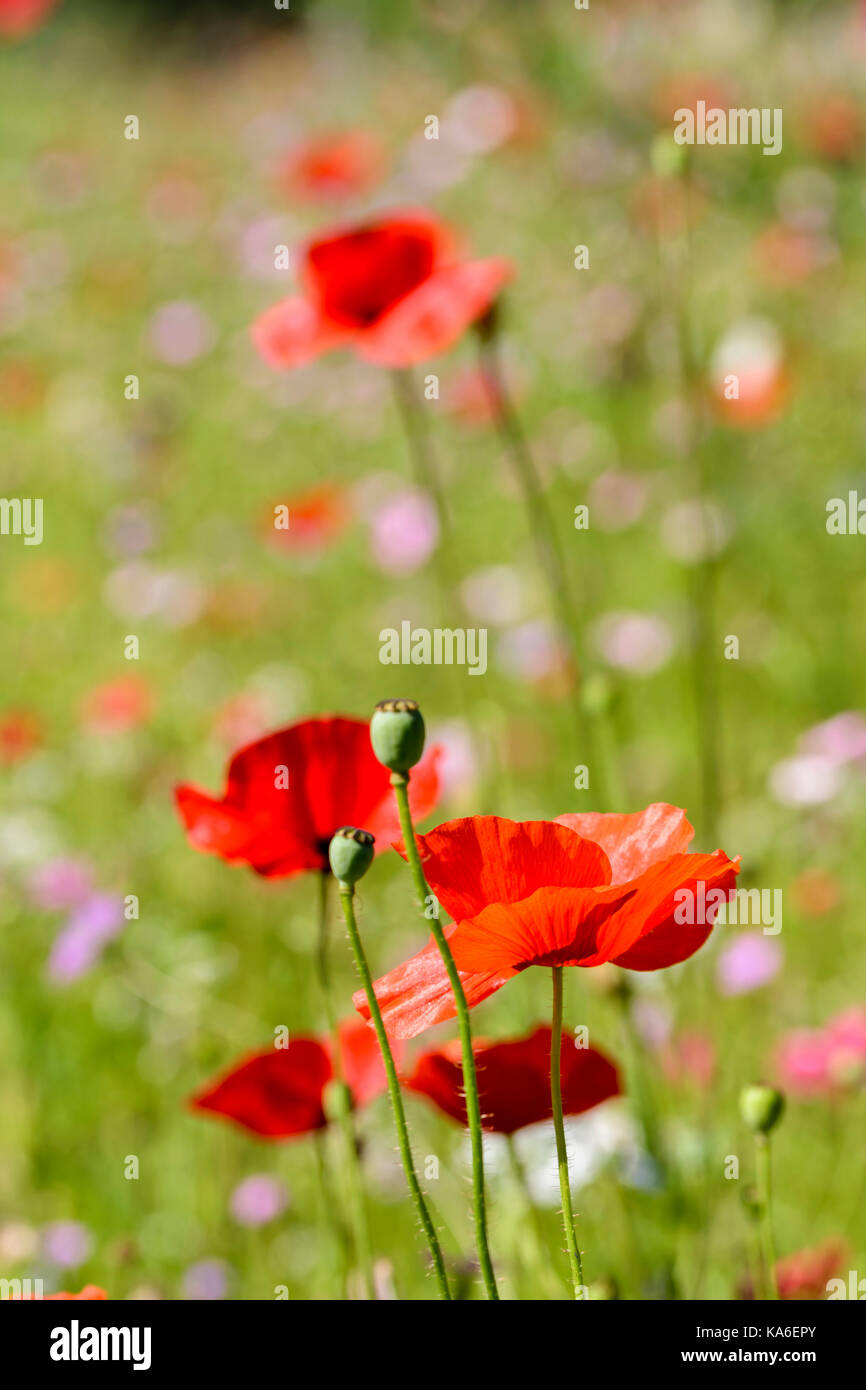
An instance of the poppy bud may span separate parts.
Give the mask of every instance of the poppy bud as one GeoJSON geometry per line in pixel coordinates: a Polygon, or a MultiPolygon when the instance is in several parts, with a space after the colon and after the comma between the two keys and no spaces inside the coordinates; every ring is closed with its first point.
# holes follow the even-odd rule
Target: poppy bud
{"type": "Polygon", "coordinates": [[[750,1129],[757,1133],[766,1134],[773,1129],[781,1117],[785,1106],[785,1100],[782,1093],[770,1087],[753,1085],[743,1089],[740,1096],[740,1110],[742,1118],[750,1129]]]}
{"type": "Polygon", "coordinates": [[[367,872],[374,857],[374,837],[370,832],[347,826],[337,830],[331,840],[329,847],[329,862],[335,878],[342,883],[353,885],[367,872]]]}
{"type": "Polygon", "coordinates": [[[408,699],[391,699],[378,702],[370,723],[370,737],[374,753],[378,761],[395,773],[405,774],[419,761],[423,753],[425,738],[425,724],[416,701],[408,699]]]}

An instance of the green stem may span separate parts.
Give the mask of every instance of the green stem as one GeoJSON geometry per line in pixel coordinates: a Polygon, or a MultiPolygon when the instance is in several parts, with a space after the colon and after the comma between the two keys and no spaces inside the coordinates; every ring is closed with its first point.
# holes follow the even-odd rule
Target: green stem
{"type": "Polygon", "coordinates": [[[756,1152],[757,1182],[760,1210],[760,1238],[764,1269],[765,1283],[765,1297],[769,1300],[779,1300],[779,1295],[776,1268],[776,1255],[772,1221],[771,1153],[769,1135],[756,1134],[756,1152]]]}
{"type": "MultiPolygon", "coordinates": [[[[509,394],[499,360],[497,335],[494,330],[490,335],[482,337],[480,351],[481,377],[490,398],[495,418],[512,462],[523,497],[538,565],[549,592],[551,605],[569,643],[579,692],[584,682],[584,664],[580,647],[577,618],[571,602],[567,575],[554,523],[544,495],[527,440],[509,394]]],[[[596,802],[601,807],[609,806],[608,770],[599,754],[595,716],[585,711],[578,722],[578,734],[586,748],[585,758],[595,782],[596,802]]]]}
{"type": "Polygon", "coordinates": [[[472,1157],[473,1209],[476,1246],[488,1299],[495,1300],[499,1298],[487,1237],[486,1208],[480,1105],[468,1007],[460,976],[440,921],[438,903],[430,891],[423,872],[412,820],[408,793],[409,775],[393,772],[390,780],[394,789],[404,844],[420,908],[430,922],[432,933],[443,961],[454,996],[461,1047],[464,1088],[472,1157]]]}
{"type": "Polygon", "coordinates": [[[417,485],[432,496],[436,510],[443,547],[450,542],[450,525],[443,487],[426,432],[422,425],[411,375],[408,369],[396,369],[391,373],[395,398],[407,438],[417,485]]]}
{"type": "Polygon", "coordinates": [[[429,1248],[441,1298],[450,1300],[450,1292],[438,1237],[416,1174],[398,1076],[387,1034],[355,917],[353,900],[354,887],[341,882],[339,890],[344,919],[358,972],[364,989],[380,1048],[387,1078],[388,1089],[398,1137],[398,1143],[409,1190],[429,1248]]]}
{"type": "MultiPolygon", "coordinates": [[[[548,1245],[539,1210],[532,1197],[524,1165],[517,1151],[514,1134],[505,1135],[509,1160],[515,1182],[518,1187],[530,1218],[534,1248],[534,1274],[546,1287],[549,1283],[552,1289],[555,1277],[552,1273],[548,1245]]],[[[561,1298],[563,1289],[557,1278],[557,1296],[561,1298]]]]}
{"type": "Polygon", "coordinates": [[[318,905],[318,931],[317,960],[331,1044],[334,1085],[342,1089],[334,1097],[334,1110],[341,1136],[347,1194],[351,1212],[357,1262],[361,1273],[365,1295],[368,1300],[375,1299],[372,1245],[350,1093],[342,1079],[342,1065],[339,1034],[333,1003],[330,977],[328,931],[328,892],[331,875],[327,870],[320,873],[320,889],[318,905]]]}
{"type": "Polygon", "coordinates": [[[585,1296],[581,1258],[576,1237],[571,1197],[567,1151],[563,1120],[561,1088],[561,1053],[563,994],[562,966],[553,966],[552,970],[553,992],[551,1057],[551,1099],[556,1141],[557,1160],[564,1227],[575,1299],[583,1300],[585,1296]]]}

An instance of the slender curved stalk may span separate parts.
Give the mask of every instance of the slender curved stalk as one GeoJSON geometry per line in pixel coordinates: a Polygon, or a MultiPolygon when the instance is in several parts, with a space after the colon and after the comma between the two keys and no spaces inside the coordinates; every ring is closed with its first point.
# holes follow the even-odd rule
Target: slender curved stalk
{"type": "MultiPolygon", "coordinates": [[[[499,358],[497,330],[493,327],[480,336],[480,364],[481,376],[522,493],[538,565],[548,590],[552,607],[569,643],[579,692],[584,684],[585,672],[577,618],[571,599],[568,578],[554,523],[544,495],[529,445],[506,385],[499,358]]],[[[603,808],[609,808],[611,795],[615,800],[615,809],[621,809],[624,800],[615,745],[609,749],[610,756],[605,760],[599,749],[601,716],[584,711],[579,717],[578,733],[586,748],[585,760],[592,770],[596,803],[603,808]]],[[[614,745],[613,733],[609,741],[614,745]]]]}
{"type": "Polygon", "coordinates": [[[486,1206],[480,1105],[468,1007],[461,980],[439,918],[438,905],[426,882],[418,850],[408,797],[409,775],[393,772],[390,780],[394,789],[403,839],[421,911],[428,919],[454,994],[461,1047],[464,1088],[472,1157],[473,1211],[476,1246],[487,1295],[490,1300],[498,1300],[499,1296],[487,1238],[486,1206]]]}
{"type": "Polygon", "coordinates": [[[757,1181],[760,1209],[759,1226],[765,1283],[765,1298],[769,1300],[779,1300],[779,1294],[776,1270],[776,1253],[772,1222],[771,1152],[769,1136],[765,1134],[756,1134],[756,1153],[757,1181]]]}
{"type": "Polygon", "coordinates": [[[367,999],[383,1059],[402,1161],[411,1196],[429,1248],[441,1298],[450,1300],[451,1296],[438,1237],[416,1174],[398,1076],[378,1001],[375,995],[372,978],[357,925],[353,904],[354,890],[351,885],[340,883],[340,898],[348,935],[358,971],[367,999]]]}
{"type": "Polygon", "coordinates": [[[558,1275],[554,1272],[549,1261],[549,1249],[539,1210],[532,1196],[524,1165],[517,1150],[514,1134],[508,1133],[505,1137],[509,1161],[515,1182],[519,1189],[530,1218],[534,1249],[534,1274],[546,1288],[549,1284],[552,1291],[555,1282],[557,1296],[561,1298],[564,1289],[558,1275]]]}
{"type": "Polygon", "coordinates": [[[345,1180],[351,1213],[356,1256],[361,1273],[366,1299],[375,1300],[372,1244],[350,1094],[342,1079],[342,1066],[338,1026],[333,1003],[330,976],[328,932],[328,893],[331,876],[327,870],[320,874],[318,913],[317,961],[329,1032],[332,1042],[332,1062],[335,1085],[343,1089],[333,1096],[333,1117],[337,1120],[343,1148],[345,1180]]]}
{"type": "Polygon", "coordinates": [[[551,1099],[556,1141],[557,1160],[563,1219],[575,1300],[583,1300],[585,1296],[581,1258],[575,1231],[570,1185],[567,1151],[564,1129],[561,1090],[561,1051],[563,996],[562,966],[553,966],[552,970],[553,992],[551,1057],[551,1099]]]}

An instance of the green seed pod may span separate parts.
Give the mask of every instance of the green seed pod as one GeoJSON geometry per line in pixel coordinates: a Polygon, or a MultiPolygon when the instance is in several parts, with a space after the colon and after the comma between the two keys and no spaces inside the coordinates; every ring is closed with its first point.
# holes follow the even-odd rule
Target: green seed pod
{"type": "Polygon", "coordinates": [[[374,856],[374,836],[368,831],[346,826],[336,831],[329,845],[329,860],[332,871],[336,879],[349,885],[354,885],[368,871],[374,856]]]}
{"type": "Polygon", "coordinates": [[[425,738],[425,724],[417,703],[409,699],[392,699],[378,702],[370,723],[370,736],[374,753],[378,761],[393,772],[405,774],[419,761],[423,753],[425,738]]]}
{"type": "Polygon", "coordinates": [[[772,1130],[781,1118],[785,1105],[785,1099],[781,1092],[770,1087],[759,1085],[753,1085],[744,1088],[740,1096],[740,1112],[744,1121],[755,1133],[766,1134],[772,1130]]]}

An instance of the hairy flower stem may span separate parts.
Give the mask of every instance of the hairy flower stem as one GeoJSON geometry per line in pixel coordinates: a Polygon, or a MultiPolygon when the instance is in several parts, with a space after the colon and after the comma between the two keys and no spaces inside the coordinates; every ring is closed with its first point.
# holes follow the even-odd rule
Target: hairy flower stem
{"type": "Polygon", "coordinates": [[[412,820],[408,794],[409,774],[393,772],[390,780],[394,789],[404,844],[420,908],[430,922],[433,936],[443,961],[455,999],[462,1058],[463,1079],[472,1158],[473,1210],[476,1245],[487,1297],[498,1301],[499,1295],[488,1244],[480,1105],[468,1007],[461,980],[440,920],[438,903],[430,891],[423,872],[412,820]]]}
{"type": "Polygon", "coordinates": [[[354,889],[352,885],[341,883],[339,891],[344,920],[359,976],[364,989],[382,1056],[395,1123],[402,1162],[413,1203],[428,1245],[441,1299],[450,1300],[451,1296],[438,1237],[416,1174],[398,1076],[391,1049],[356,920],[353,901],[354,889]]]}
{"type": "Polygon", "coordinates": [[[567,1151],[563,1120],[561,1088],[561,1053],[563,998],[563,966],[553,966],[552,971],[553,995],[551,1057],[551,1095],[563,1220],[575,1300],[583,1300],[585,1296],[581,1258],[575,1231],[570,1185],[567,1151]]]}
{"type": "Polygon", "coordinates": [[[772,1220],[771,1153],[769,1135],[758,1133],[756,1137],[756,1151],[757,1185],[760,1211],[759,1220],[760,1241],[764,1276],[765,1296],[766,1300],[779,1300],[779,1294],[776,1270],[776,1254],[772,1220]]]}
{"type": "Polygon", "coordinates": [[[524,1165],[517,1150],[514,1134],[510,1133],[505,1135],[509,1161],[515,1182],[520,1192],[529,1215],[533,1241],[533,1274],[545,1287],[549,1286],[558,1298],[562,1298],[563,1286],[558,1277],[552,1270],[549,1258],[548,1244],[538,1207],[533,1199],[524,1165]]]}
{"type": "Polygon", "coordinates": [[[331,875],[326,869],[320,875],[317,963],[328,1023],[328,1031],[332,1041],[332,1061],[335,1087],[341,1088],[332,1096],[334,1117],[337,1121],[341,1138],[347,1195],[351,1212],[356,1258],[361,1274],[365,1296],[369,1301],[375,1298],[372,1244],[350,1094],[343,1080],[339,1036],[331,989],[328,934],[328,903],[331,875]]]}

